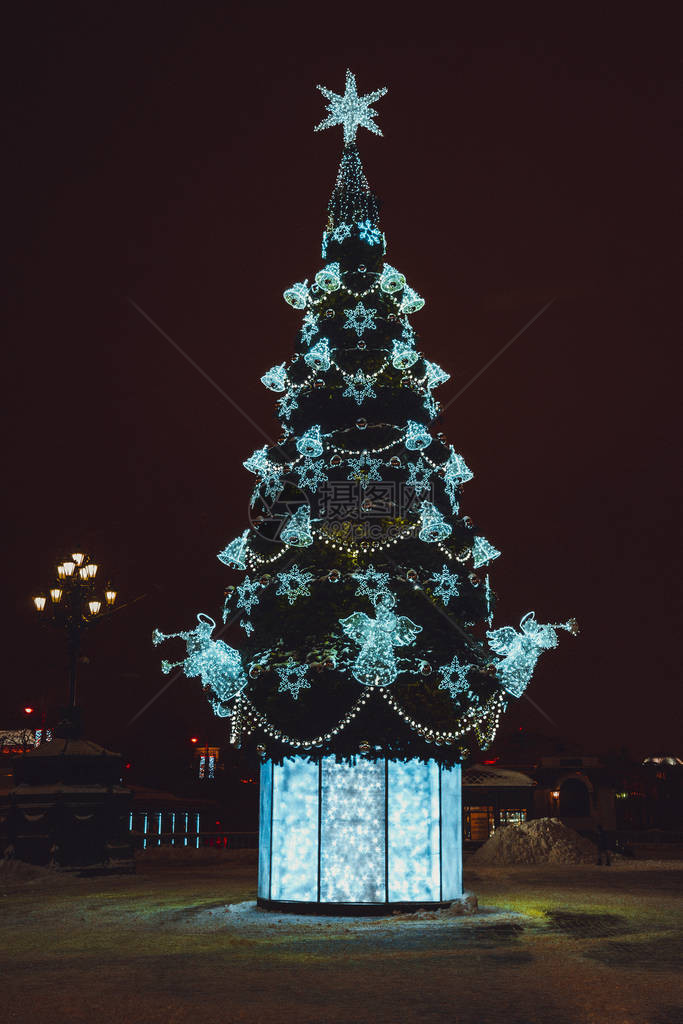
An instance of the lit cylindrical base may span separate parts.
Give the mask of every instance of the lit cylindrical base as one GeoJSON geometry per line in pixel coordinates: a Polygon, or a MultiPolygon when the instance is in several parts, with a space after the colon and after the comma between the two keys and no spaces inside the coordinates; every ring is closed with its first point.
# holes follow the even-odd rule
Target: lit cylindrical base
{"type": "Polygon", "coordinates": [[[338,763],[332,756],[315,763],[296,756],[278,765],[268,761],[261,766],[258,901],[264,907],[322,913],[338,908],[347,912],[370,913],[428,906],[435,908],[462,896],[461,767],[441,768],[436,762],[375,760],[358,756],[353,763],[338,763]]]}

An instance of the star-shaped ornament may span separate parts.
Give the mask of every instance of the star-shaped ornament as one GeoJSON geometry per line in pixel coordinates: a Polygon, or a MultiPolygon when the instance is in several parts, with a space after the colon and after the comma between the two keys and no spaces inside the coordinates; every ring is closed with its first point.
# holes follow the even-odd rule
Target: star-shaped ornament
{"type": "Polygon", "coordinates": [[[457,656],[454,656],[450,664],[445,666],[441,666],[439,670],[442,675],[442,680],[438,688],[448,690],[453,700],[457,700],[469,693],[469,686],[467,677],[473,665],[460,662],[457,656]]]}
{"type": "Polygon", "coordinates": [[[365,376],[361,370],[358,370],[355,376],[347,379],[347,387],[342,393],[342,397],[346,397],[354,399],[358,405],[362,404],[366,398],[373,399],[377,397],[376,393],[372,385],[372,378],[365,376]]]}
{"type": "Polygon", "coordinates": [[[378,327],[373,320],[377,314],[377,309],[364,307],[363,303],[359,301],[354,309],[346,309],[343,311],[346,318],[343,328],[349,330],[354,330],[359,338],[361,337],[366,330],[374,330],[378,327]]]}
{"type": "Polygon", "coordinates": [[[357,127],[362,126],[381,137],[382,133],[373,120],[378,115],[370,106],[387,93],[385,87],[363,96],[358,96],[355,77],[351,71],[347,69],[346,73],[345,94],[339,95],[320,85],[316,86],[328,101],[327,107],[328,116],[315,127],[315,131],[338,125],[343,125],[345,146],[355,142],[357,127]]]}
{"type": "Polygon", "coordinates": [[[298,699],[299,691],[305,688],[311,688],[311,683],[306,679],[308,668],[308,664],[299,664],[290,657],[284,665],[276,666],[276,671],[280,678],[278,692],[289,692],[294,700],[298,699]]]}

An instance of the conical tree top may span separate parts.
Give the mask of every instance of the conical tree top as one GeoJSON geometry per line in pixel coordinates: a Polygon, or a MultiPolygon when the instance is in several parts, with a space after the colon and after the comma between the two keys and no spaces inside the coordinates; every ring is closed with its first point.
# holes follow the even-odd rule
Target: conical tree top
{"type": "Polygon", "coordinates": [[[373,121],[377,114],[370,106],[388,92],[385,87],[360,97],[357,92],[355,76],[347,69],[345,94],[336,94],[319,84],[318,88],[328,101],[328,116],[315,127],[315,131],[338,125],[344,126],[344,149],[335,186],[328,208],[329,218],[327,231],[333,231],[338,225],[370,222],[368,226],[376,228],[378,224],[379,205],[367,182],[355,141],[357,129],[362,126],[381,136],[382,132],[373,121]]]}
{"type": "Polygon", "coordinates": [[[377,228],[379,224],[379,204],[368,183],[356,144],[352,143],[344,148],[335,184],[328,207],[328,219],[327,230],[331,231],[341,224],[354,224],[370,222],[370,226],[377,228]]]}

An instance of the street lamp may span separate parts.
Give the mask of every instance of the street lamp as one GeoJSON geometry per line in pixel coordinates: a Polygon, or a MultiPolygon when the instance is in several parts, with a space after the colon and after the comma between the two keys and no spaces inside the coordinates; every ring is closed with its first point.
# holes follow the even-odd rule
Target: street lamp
{"type": "MultiPolygon", "coordinates": [[[[76,552],[56,568],[56,579],[49,588],[50,605],[43,594],[33,597],[34,608],[47,621],[66,632],[67,638],[69,674],[69,700],[68,711],[72,720],[76,702],[76,674],[81,646],[82,634],[96,619],[105,617],[100,614],[103,604],[103,600],[96,592],[95,578],[99,567],[83,552],[76,552]]],[[[104,589],[104,602],[111,612],[116,601],[117,593],[108,582],[104,589]]]]}

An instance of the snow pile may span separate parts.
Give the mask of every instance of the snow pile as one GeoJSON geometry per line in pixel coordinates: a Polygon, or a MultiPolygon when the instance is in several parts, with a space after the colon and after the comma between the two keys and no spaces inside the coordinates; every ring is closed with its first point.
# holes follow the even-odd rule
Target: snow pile
{"type": "Polygon", "coordinates": [[[564,864],[597,863],[597,849],[594,844],[563,824],[558,818],[541,818],[514,825],[500,827],[494,834],[472,857],[472,862],[481,865],[502,865],[551,863],[564,864]]]}

